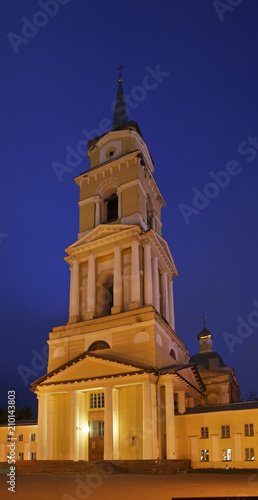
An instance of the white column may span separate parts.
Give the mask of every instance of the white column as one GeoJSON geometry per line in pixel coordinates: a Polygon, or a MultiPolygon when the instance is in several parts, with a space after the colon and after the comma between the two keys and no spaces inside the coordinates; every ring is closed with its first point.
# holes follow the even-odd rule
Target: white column
{"type": "Polygon", "coordinates": [[[73,265],[74,264],[70,263],[70,290],[69,307],[69,318],[71,318],[73,314],[73,272],[72,267],[73,269],[73,265]]]}
{"type": "Polygon", "coordinates": [[[72,272],[73,276],[72,279],[73,291],[72,290],[73,301],[72,299],[73,309],[72,316],[79,316],[79,262],[76,258],[73,262],[72,268],[72,272]]]}
{"type": "Polygon", "coordinates": [[[79,423],[79,460],[85,460],[85,430],[84,432],[85,426],[85,393],[79,391],[78,396],[78,403],[79,423]]]}
{"type": "Polygon", "coordinates": [[[177,392],[178,400],[178,413],[180,414],[184,414],[186,410],[185,393],[184,391],[179,391],[177,392]]]}
{"type": "Polygon", "coordinates": [[[95,255],[91,254],[90,253],[88,260],[88,283],[87,304],[87,313],[91,313],[94,317],[95,313],[96,293],[95,269],[95,255]]]}
{"type": "Polygon", "coordinates": [[[48,394],[38,394],[38,422],[37,457],[38,460],[47,460],[47,402],[48,394]]]}
{"type": "Polygon", "coordinates": [[[143,388],[143,459],[153,459],[153,432],[152,411],[151,388],[151,384],[149,382],[145,382],[142,384],[143,388]]]}
{"type": "Polygon", "coordinates": [[[117,192],[118,200],[118,219],[121,219],[122,217],[122,192],[118,190],[117,192]]]}
{"type": "Polygon", "coordinates": [[[98,194],[95,198],[95,227],[99,225],[100,223],[100,201],[99,196],[98,194]]]}
{"type": "Polygon", "coordinates": [[[162,272],[161,277],[161,312],[167,321],[169,320],[169,315],[168,300],[168,296],[167,277],[167,272],[162,272]]]}
{"type": "Polygon", "coordinates": [[[173,385],[172,381],[165,384],[165,393],[166,415],[166,439],[167,455],[167,459],[176,459],[176,450],[175,427],[174,403],[173,385]]]}
{"type": "Polygon", "coordinates": [[[115,460],[119,460],[119,390],[115,388],[112,389],[113,405],[113,459],[115,460]]]}
{"type": "Polygon", "coordinates": [[[158,259],[157,257],[153,257],[152,261],[152,265],[153,285],[153,305],[157,312],[160,313],[160,291],[159,280],[158,263],[158,259]]]}
{"type": "Polygon", "coordinates": [[[112,387],[109,386],[105,388],[105,398],[104,421],[104,460],[112,460],[113,458],[113,422],[112,399],[112,387]]]}
{"type": "Polygon", "coordinates": [[[121,311],[122,303],[122,288],[121,267],[121,250],[119,246],[118,246],[114,248],[114,274],[113,295],[113,307],[111,312],[113,313],[117,313],[121,311]]]}
{"type": "Polygon", "coordinates": [[[55,444],[55,418],[54,420],[55,412],[55,400],[53,395],[49,395],[48,397],[47,406],[47,459],[50,460],[54,460],[55,456],[54,452],[55,444]]]}
{"type": "Polygon", "coordinates": [[[150,244],[146,244],[144,247],[144,304],[147,305],[152,305],[153,301],[153,293],[152,274],[151,253],[151,248],[150,244]]]}
{"type": "Polygon", "coordinates": [[[175,330],[175,322],[174,307],[173,288],[173,280],[169,280],[168,283],[168,292],[169,310],[169,323],[172,329],[175,330]]]}
{"type": "Polygon", "coordinates": [[[79,417],[78,400],[78,396],[79,396],[78,392],[75,391],[71,393],[71,414],[70,437],[70,460],[77,461],[79,460],[79,417]]]}
{"type": "Polygon", "coordinates": [[[140,304],[140,278],[139,257],[139,242],[135,239],[132,244],[132,274],[131,295],[132,293],[131,299],[131,301],[137,308],[140,304]]]}

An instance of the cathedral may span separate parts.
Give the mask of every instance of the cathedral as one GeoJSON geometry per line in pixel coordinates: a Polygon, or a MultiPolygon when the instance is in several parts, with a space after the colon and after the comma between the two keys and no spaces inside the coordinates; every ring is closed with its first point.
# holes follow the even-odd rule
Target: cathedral
{"type": "MultiPolygon", "coordinates": [[[[79,189],[79,239],[67,248],[65,259],[70,269],[70,287],[69,318],[67,324],[53,329],[48,336],[49,354],[47,374],[33,383],[32,388],[38,399],[38,423],[32,431],[20,422],[17,432],[24,438],[18,441],[17,459],[89,461],[116,460],[190,459],[193,467],[222,467],[223,462],[230,462],[232,467],[257,467],[258,449],[258,403],[241,403],[239,385],[233,369],[226,366],[220,355],[212,350],[212,335],[205,325],[198,335],[199,353],[190,357],[187,348],[176,332],[173,293],[173,280],[178,274],[169,246],[162,236],[161,210],[165,203],[154,177],[153,160],[137,123],[128,119],[120,72],[112,130],[88,142],[89,168],[74,179],[79,189]],[[36,436],[36,444],[31,443],[31,435],[36,436]]],[[[0,461],[6,460],[6,426],[0,427],[0,461]]]]}

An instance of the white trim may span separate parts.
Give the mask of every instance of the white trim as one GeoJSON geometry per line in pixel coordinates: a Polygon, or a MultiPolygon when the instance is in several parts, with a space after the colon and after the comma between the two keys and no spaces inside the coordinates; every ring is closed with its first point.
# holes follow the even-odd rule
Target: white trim
{"type": "Polygon", "coordinates": [[[81,206],[85,205],[89,203],[94,202],[95,198],[94,194],[93,196],[92,196],[88,198],[86,198],[82,200],[78,201],[78,205],[81,206]]]}

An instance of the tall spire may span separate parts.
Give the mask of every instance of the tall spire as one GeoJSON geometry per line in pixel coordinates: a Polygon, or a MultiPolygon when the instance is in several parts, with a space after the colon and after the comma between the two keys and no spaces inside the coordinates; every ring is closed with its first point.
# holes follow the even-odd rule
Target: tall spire
{"type": "Polygon", "coordinates": [[[119,70],[118,88],[116,100],[114,114],[112,130],[128,122],[128,118],[126,105],[122,84],[122,75],[121,70],[124,66],[120,65],[117,69],[118,72],[119,70]]]}

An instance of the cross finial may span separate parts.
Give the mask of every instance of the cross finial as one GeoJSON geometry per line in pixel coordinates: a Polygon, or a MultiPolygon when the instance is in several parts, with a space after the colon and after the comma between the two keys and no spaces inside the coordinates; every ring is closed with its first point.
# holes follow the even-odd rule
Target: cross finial
{"type": "Polygon", "coordinates": [[[206,327],[205,320],[206,319],[208,318],[205,316],[203,316],[203,319],[204,327],[206,327]]]}
{"type": "Polygon", "coordinates": [[[125,66],[123,65],[119,64],[121,65],[117,68],[117,71],[119,71],[119,82],[122,82],[122,76],[121,69],[125,66]]]}

